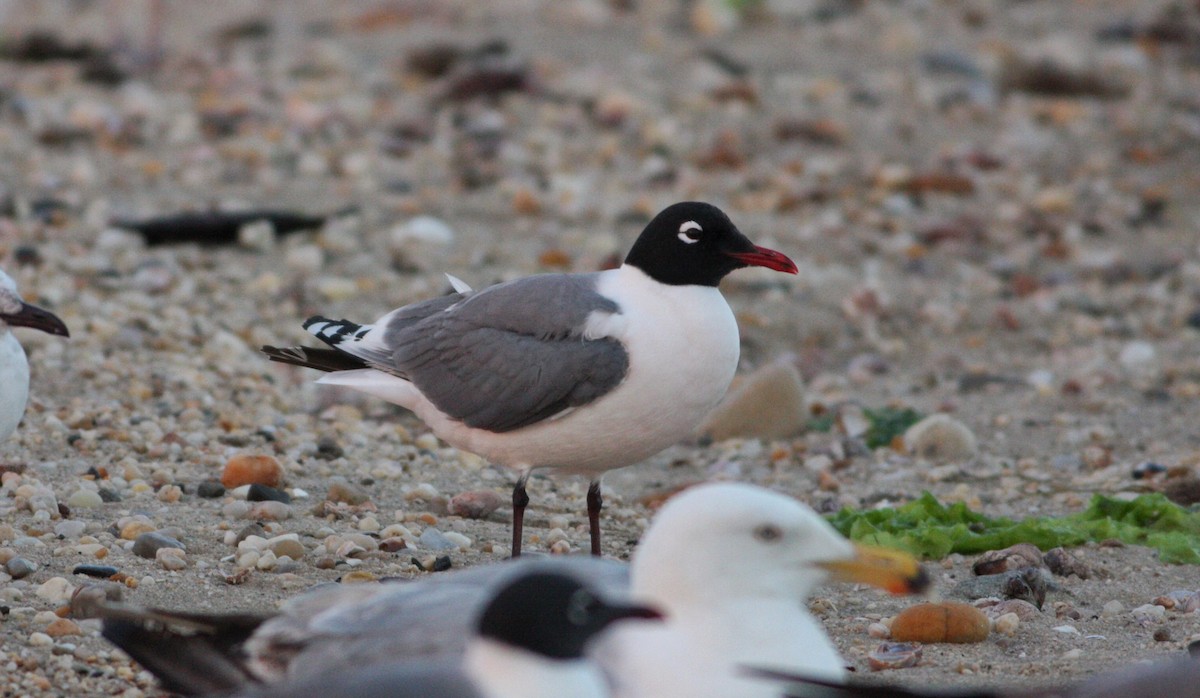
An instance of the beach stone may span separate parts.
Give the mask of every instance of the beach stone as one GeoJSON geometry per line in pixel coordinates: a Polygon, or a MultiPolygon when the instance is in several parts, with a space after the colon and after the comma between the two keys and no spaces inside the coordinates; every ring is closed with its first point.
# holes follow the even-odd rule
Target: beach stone
{"type": "Polygon", "coordinates": [[[379,549],[384,552],[393,553],[406,549],[408,546],[406,540],[402,537],[397,537],[383,538],[379,544],[379,549]]]}
{"type": "Polygon", "coordinates": [[[53,645],[53,639],[47,634],[43,632],[32,632],[29,637],[28,642],[31,647],[49,647],[53,645]]]}
{"type": "Polygon", "coordinates": [[[977,442],[974,434],[963,422],[943,413],[928,416],[909,427],[902,439],[907,451],[914,456],[933,461],[956,461],[969,459],[975,455],[977,450],[977,442]]]}
{"type": "Polygon", "coordinates": [[[67,503],[70,507],[79,508],[95,508],[101,506],[104,502],[99,493],[95,491],[83,489],[79,489],[71,494],[67,499],[67,503]]]}
{"type": "Polygon", "coordinates": [[[355,506],[363,504],[370,500],[369,494],[359,486],[352,484],[342,476],[336,476],[330,479],[329,488],[326,495],[326,501],[349,504],[355,506]]]}
{"type": "Polygon", "coordinates": [[[179,541],[158,531],[152,531],[139,535],[134,541],[132,552],[137,556],[149,559],[156,559],[158,550],[166,548],[183,549],[183,544],[179,541]]]}
{"type": "Polygon", "coordinates": [[[218,482],[214,481],[203,481],[197,487],[197,496],[208,499],[217,498],[222,496],[226,493],[226,488],[218,482]]]}
{"type": "Polygon", "coordinates": [[[804,407],[804,392],[803,379],[791,359],[786,357],[767,364],[745,376],[710,414],[700,427],[699,433],[717,441],[738,437],[743,438],[780,439],[793,436],[803,429],[807,416],[804,407]]]}
{"type": "Polygon", "coordinates": [[[274,457],[267,455],[255,455],[241,454],[233,457],[226,463],[221,476],[221,484],[227,488],[234,488],[242,485],[259,484],[277,488],[282,484],[284,477],[283,468],[274,457]]]}
{"type": "Polygon", "coordinates": [[[56,576],[48,580],[38,587],[35,593],[40,598],[51,603],[60,603],[69,600],[75,588],[66,578],[56,576]]]}
{"type": "Polygon", "coordinates": [[[462,492],[448,500],[448,514],[470,519],[483,519],[489,516],[505,503],[505,498],[496,492],[489,490],[462,492]]]}
{"type": "Polygon", "coordinates": [[[250,485],[246,495],[246,500],[252,502],[273,501],[286,503],[290,503],[291,497],[284,491],[271,487],[256,483],[250,485]]]}
{"type": "Polygon", "coordinates": [[[279,521],[288,519],[293,516],[293,511],[291,506],[282,502],[274,501],[263,501],[254,503],[246,512],[242,517],[262,521],[279,521]]]}
{"type": "Polygon", "coordinates": [[[418,540],[419,545],[422,549],[431,550],[446,550],[457,549],[458,545],[451,541],[439,530],[435,528],[426,528],[421,534],[418,540]]]}
{"type": "Polygon", "coordinates": [[[873,671],[904,668],[916,666],[920,663],[922,656],[922,649],[919,644],[894,642],[885,642],[868,653],[868,666],[873,671]]]}
{"type": "Polygon", "coordinates": [[[292,533],[288,533],[269,539],[266,543],[267,548],[278,557],[286,556],[294,560],[299,560],[303,558],[306,552],[304,545],[300,542],[298,534],[292,533]]]}
{"type": "Polygon", "coordinates": [[[5,572],[14,579],[22,579],[34,573],[38,568],[36,564],[20,556],[12,558],[5,563],[4,568],[5,572]]]}
{"type": "Polygon", "coordinates": [[[1107,616],[1114,616],[1123,613],[1125,609],[1125,605],[1119,600],[1110,600],[1103,605],[1102,610],[1102,615],[1107,616]]]}
{"type": "Polygon", "coordinates": [[[988,619],[983,612],[971,605],[959,602],[939,602],[919,604],[906,609],[895,616],[891,626],[891,637],[899,642],[944,643],[968,643],[981,642],[988,637],[990,626],[988,619]]]}
{"type": "Polygon", "coordinates": [[[989,551],[982,554],[973,565],[972,569],[975,574],[981,576],[991,575],[1032,566],[1042,566],[1043,556],[1041,551],[1037,546],[1027,543],[1019,543],[1004,549],[989,551]]]}
{"type": "Polygon", "coordinates": [[[1020,617],[1015,613],[1010,612],[997,617],[994,622],[994,630],[1000,634],[1012,636],[1015,633],[1020,623],[1020,617]]]}
{"type": "Polygon", "coordinates": [[[154,556],[159,565],[165,569],[171,571],[177,571],[186,568],[188,564],[188,560],[185,551],[179,548],[169,547],[161,547],[156,550],[154,556]]]}
{"type": "Polygon", "coordinates": [[[1042,559],[1045,565],[1054,575],[1063,576],[1077,575],[1080,579],[1088,579],[1092,573],[1089,566],[1075,555],[1061,547],[1056,547],[1045,553],[1042,559]]]}
{"type": "Polygon", "coordinates": [[[83,634],[79,626],[73,621],[67,618],[57,618],[44,627],[44,632],[52,638],[57,638],[67,636],[75,636],[83,634]]]}
{"type": "Polygon", "coordinates": [[[111,577],[120,571],[115,567],[103,565],[95,565],[81,564],[72,569],[72,574],[80,574],[91,577],[105,579],[111,577]]]}
{"type": "Polygon", "coordinates": [[[80,537],[86,530],[87,525],[86,522],[77,520],[64,520],[55,525],[54,531],[55,535],[60,536],[65,539],[75,539],[80,537]]]}
{"type": "Polygon", "coordinates": [[[143,534],[155,531],[158,528],[148,521],[142,520],[134,520],[122,526],[120,530],[120,538],[127,540],[135,540],[143,534]]]}

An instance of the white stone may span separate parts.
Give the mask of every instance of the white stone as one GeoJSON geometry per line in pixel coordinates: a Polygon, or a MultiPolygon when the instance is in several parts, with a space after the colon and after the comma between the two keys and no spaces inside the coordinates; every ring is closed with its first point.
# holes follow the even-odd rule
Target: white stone
{"type": "Polygon", "coordinates": [[[74,592],[75,588],[68,580],[62,577],[53,577],[38,587],[36,594],[39,598],[52,603],[60,603],[69,600],[74,592]]]}
{"type": "Polygon", "coordinates": [[[99,507],[103,504],[103,500],[97,492],[83,489],[79,489],[70,495],[67,501],[68,506],[72,508],[94,508],[99,507]]]}

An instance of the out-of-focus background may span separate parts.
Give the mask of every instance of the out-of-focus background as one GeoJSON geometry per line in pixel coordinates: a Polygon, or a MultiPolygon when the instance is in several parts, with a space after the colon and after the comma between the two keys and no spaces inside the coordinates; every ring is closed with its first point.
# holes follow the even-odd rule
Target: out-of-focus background
{"type": "MultiPolygon", "coordinates": [[[[367,322],[396,306],[445,291],[448,271],[477,287],[528,273],[610,267],[660,207],[690,198],[719,204],[751,238],[797,259],[798,277],[741,271],[723,287],[742,326],[745,400],[707,426],[708,436],[606,478],[608,555],[626,556],[663,492],[710,477],[740,478],[794,494],[824,511],[905,503],[925,490],[993,516],[1061,515],[1082,510],[1091,496],[1163,492],[1186,507],[1199,501],[1200,297],[1200,6],[1179,0],[712,0],[243,2],[0,0],[0,262],[31,300],[54,310],[71,326],[71,340],[22,332],[34,371],[31,405],[21,431],[0,446],[8,476],[0,503],[0,564],[26,561],[0,574],[0,659],[18,694],[156,695],[151,680],[96,637],[96,625],[53,616],[82,578],[71,571],[82,560],[117,568],[134,602],[198,609],[260,609],[351,569],[333,554],[345,540],[401,538],[411,548],[353,562],[370,576],[411,575],[450,531],[455,566],[503,558],[508,523],[503,510],[478,522],[446,514],[446,497],[487,488],[505,497],[511,476],[436,442],[417,421],[384,403],[312,387],[312,374],[268,364],[256,348],[304,341],[300,323],[313,312],[367,322]],[[308,493],[263,530],[299,533],[308,553],[278,569],[263,563],[243,585],[229,585],[226,534],[247,526],[240,503],[197,493],[232,457],[272,454],[290,486],[308,493]],[[924,453],[897,441],[866,445],[863,434],[877,411],[950,414],[970,436],[924,453]],[[181,570],[135,554],[125,533],[167,528],[187,545],[181,570]],[[346,517],[315,515],[337,475],[375,507],[346,517]],[[183,215],[183,240],[156,238],[156,219],[183,215]]],[[[1062,580],[1063,590],[1012,634],[964,647],[927,646],[923,665],[882,677],[927,684],[1045,682],[1177,652],[1200,631],[1198,615],[1131,613],[1157,596],[1197,585],[1195,567],[1166,564],[1149,548],[1091,543],[1077,551],[1094,573],[1062,580]]],[[[582,482],[534,478],[531,547],[586,546],[582,482]]],[[[816,606],[850,662],[865,670],[869,623],[891,616],[903,602],[834,588],[816,606]]],[[[955,553],[931,563],[944,590],[970,575],[970,558],[955,553]]]]}

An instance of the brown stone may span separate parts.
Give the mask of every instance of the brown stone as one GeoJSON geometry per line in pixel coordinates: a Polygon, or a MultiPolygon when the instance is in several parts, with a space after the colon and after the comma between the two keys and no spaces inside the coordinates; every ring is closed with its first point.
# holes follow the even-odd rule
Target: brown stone
{"type": "Polygon", "coordinates": [[[257,455],[239,454],[230,459],[226,464],[222,473],[221,484],[230,489],[249,484],[258,484],[277,488],[282,484],[284,475],[282,467],[276,459],[268,455],[257,455]]]}

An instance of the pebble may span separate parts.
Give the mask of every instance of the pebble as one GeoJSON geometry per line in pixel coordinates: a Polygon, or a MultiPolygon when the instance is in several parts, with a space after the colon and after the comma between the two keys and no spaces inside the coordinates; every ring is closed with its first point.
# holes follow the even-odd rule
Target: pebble
{"type": "Polygon", "coordinates": [[[65,539],[75,539],[80,537],[86,530],[87,526],[86,522],[78,520],[65,520],[57,523],[54,529],[55,535],[59,536],[65,539]]]}
{"type": "Polygon", "coordinates": [[[277,488],[282,484],[284,475],[282,467],[274,457],[267,455],[256,455],[240,454],[232,458],[225,464],[221,477],[221,484],[227,488],[234,488],[242,485],[259,484],[277,488]]]}
{"type": "Polygon", "coordinates": [[[1143,624],[1164,622],[1166,614],[1166,609],[1162,606],[1155,604],[1144,604],[1135,608],[1130,612],[1134,619],[1143,624]]]}
{"type": "Polygon", "coordinates": [[[83,634],[78,624],[67,618],[56,618],[44,628],[44,632],[52,638],[57,638],[67,636],[77,636],[83,634]]]}
{"type": "Polygon", "coordinates": [[[13,557],[5,563],[4,568],[5,572],[14,579],[22,579],[34,573],[38,568],[36,564],[22,557],[13,557]]]}
{"type": "Polygon", "coordinates": [[[53,645],[53,639],[47,634],[43,632],[32,632],[29,637],[28,642],[30,646],[37,648],[49,647],[53,645]]]}
{"type": "Polygon", "coordinates": [[[802,430],[808,417],[804,407],[804,381],[789,356],[768,363],[741,379],[701,425],[698,432],[716,441],[737,438],[783,439],[793,436],[802,430]]]}
{"type": "Polygon", "coordinates": [[[1010,612],[997,617],[994,622],[994,630],[1001,634],[1011,636],[1015,633],[1020,623],[1020,617],[1015,613],[1010,612]]]}
{"type": "Polygon", "coordinates": [[[245,497],[247,501],[255,502],[272,501],[277,502],[290,503],[291,497],[284,491],[271,487],[253,482],[249,487],[245,497]]]}
{"type": "Polygon", "coordinates": [[[1043,556],[1041,551],[1037,546],[1027,543],[1018,543],[1008,548],[985,552],[974,563],[972,569],[975,574],[981,576],[997,574],[1032,566],[1041,566],[1043,562],[1043,556]]]}
{"type": "Polygon", "coordinates": [[[139,535],[134,541],[132,552],[137,556],[149,559],[155,559],[158,551],[165,548],[184,549],[183,543],[158,531],[152,531],[139,535]]]}
{"type": "Polygon", "coordinates": [[[226,489],[221,483],[214,481],[203,481],[197,487],[197,496],[209,499],[221,497],[225,494],[226,489]]]}
{"type": "Polygon", "coordinates": [[[119,571],[116,567],[101,565],[94,565],[82,564],[74,567],[71,574],[80,574],[91,577],[105,579],[116,575],[119,571]]]}
{"type": "Polygon", "coordinates": [[[420,548],[428,550],[450,550],[460,547],[447,538],[440,530],[431,527],[424,530],[419,537],[418,541],[420,548]]]}
{"type": "Polygon", "coordinates": [[[868,653],[868,666],[873,671],[878,671],[913,667],[920,664],[922,657],[922,649],[919,644],[895,642],[887,642],[880,645],[868,653]]]}
{"type": "Polygon", "coordinates": [[[245,513],[242,518],[254,519],[261,521],[279,521],[290,519],[294,513],[291,506],[282,502],[274,501],[255,502],[245,513]]]}
{"type": "Polygon", "coordinates": [[[1074,575],[1082,579],[1087,579],[1091,576],[1092,572],[1089,566],[1077,556],[1061,547],[1056,547],[1045,553],[1042,559],[1047,568],[1055,575],[1066,577],[1074,575]]]}
{"type": "Polygon", "coordinates": [[[869,636],[876,639],[888,639],[891,637],[890,628],[886,625],[882,623],[872,623],[868,625],[867,631],[869,636]]]}
{"type": "Polygon", "coordinates": [[[336,476],[330,479],[329,488],[326,495],[326,501],[349,504],[355,506],[362,505],[370,500],[369,494],[362,488],[351,483],[341,476],[336,476]]]}
{"type": "Polygon", "coordinates": [[[505,504],[505,498],[492,490],[481,490],[460,493],[451,498],[448,503],[448,514],[470,519],[485,519],[505,504]]]}
{"type": "Polygon", "coordinates": [[[977,442],[974,434],[963,422],[943,413],[928,416],[909,427],[903,435],[903,442],[907,451],[917,457],[932,461],[960,461],[972,458],[977,453],[977,442]]]}
{"type": "Polygon", "coordinates": [[[120,531],[120,537],[125,540],[135,540],[141,535],[155,531],[156,527],[150,522],[146,520],[135,520],[121,526],[120,531]]]}
{"type": "Polygon", "coordinates": [[[77,508],[93,508],[100,507],[104,502],[98,492],[86,489],[79,489],[72,493],[67,499],[67,503],[70,507],[77,508]]]}
{"type": "Polygon", "coordinates": [[[305,556],[306,550],[304,546],[300,541],[298,535],[294,533],[290,533],[280,535],[265,541],[266,547],[275,555],[279,557],[287,556],[293,560],[300,560],[305,556]]]}
{"type": "Polygon", "coordinates": [[[48,580],[39,586],[36,591],[36,595],[40,598],[51,603],[61,603],[69,600],[75,588],[66,578],[56,576],[48,580]]]}
{"type": "Polygon", "coordinates": [[[171,571],[177,571],[186,568],[188,564],[188,559],[186,553],[182,549],[174,547],[162,547],[157,549],[154,556],[159,565],[165,569],[171,571]]]}
{"type": "Polygon", "coordinates": [[[900,642],[945,643],[971,643],[984,641],[989,633],[989,621],[985,614],[973,606],[959,602],[939,602],[921,604],[907,608],[895,616],[891,625],[891,637],[900,642]]]}
{"type": "Polygon", "coordinates": [[[1102,608],[1102,615],[1107,616],[1115,616],[1123,613],[1125,609],[1125,605],[1118,600],[1112,600],[1105,603],[1102,608]]]}

